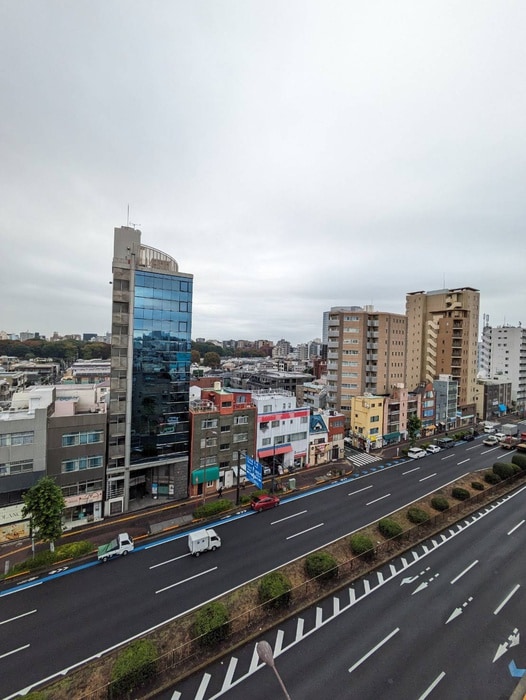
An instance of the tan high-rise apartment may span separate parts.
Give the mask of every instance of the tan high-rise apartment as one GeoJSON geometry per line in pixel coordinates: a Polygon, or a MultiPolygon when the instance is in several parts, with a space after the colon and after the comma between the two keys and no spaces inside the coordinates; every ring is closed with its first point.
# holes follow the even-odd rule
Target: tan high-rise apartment
{"type": "Polygon", "coordinates": [[[445,289],[427,292],[423,291],[414,292],[406,294],[407,335],[406,363],[406,385],[411,392],[421,382],[431,381],[441,375],[449,375],[458,382],[459,394],[459,408],[474,404],[476,399],[477,353],[480,295],[479,290],[468,287],[454,289],[445,289]]]}
{"type": "Polygon", "coordinates": [[[373,306],[350,306],[346,307],[334,307],[323,315],[327,330],[327,382],[328,386],[327,399],[328,407],[342,412],[346,416],[347,426],[351,407],[351,397],[368,393],[379,395],[389,394],[393,387],[405,382],[406,315],[375,311],[373,306]]]}

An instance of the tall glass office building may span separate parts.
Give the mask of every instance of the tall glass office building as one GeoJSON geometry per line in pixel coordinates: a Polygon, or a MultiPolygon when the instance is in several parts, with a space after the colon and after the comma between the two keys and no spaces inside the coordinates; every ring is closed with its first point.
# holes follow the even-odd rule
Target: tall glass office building
{"type": "Polygon", "coordinates": [[[107,515],[129,510],[130,503],[145,496],[173,498],[185,498],[188,494],[189,422],[188,418],[193,276],[179,271],[178,263],[169,255],[141,243],[141,232],[130,227],[115,228],[113,271],[112,348],[106,499],[105,511],[107,515]]]}

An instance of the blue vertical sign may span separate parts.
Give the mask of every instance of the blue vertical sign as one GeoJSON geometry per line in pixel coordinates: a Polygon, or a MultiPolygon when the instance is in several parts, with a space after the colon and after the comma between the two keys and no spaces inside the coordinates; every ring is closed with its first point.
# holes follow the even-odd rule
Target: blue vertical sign
{"type": "Polygon", "coordinates": [[[262,465],[258,461],[251,457],[247,455],[245,463],[246,471],[246,475],[247,479],[257,486],[259,489],[263,489],[262,469],[262,465]]]}

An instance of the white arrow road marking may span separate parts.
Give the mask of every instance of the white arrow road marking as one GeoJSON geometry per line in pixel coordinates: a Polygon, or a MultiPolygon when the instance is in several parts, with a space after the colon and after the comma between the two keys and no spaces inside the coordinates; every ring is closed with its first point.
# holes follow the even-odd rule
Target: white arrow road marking
{"type": "Polygon", "coordinates": [[[427,581],[422,582],[413,592],[411,595],[412,595],[426,589],[431,582],[439,576],[439,572],[433,576],[427,581]]]}
{"type": "Polygon", "coordinates": [[[508,647],[508,646],[505,642],[504,644],[500,644],[498,648],[494,658],[493,659],[493,663],[499,658],[507,651],[508,647]]]}
{"type": "Polygon", "coordinates": [[[520,643],[520,637],[519,633],[518,628],[515,628],[508,638],[507,642],[500,644],[493,660],[493,663],[505,653],[508,649],[517,645],[520,643]]]}
{"type": "Polygon", "coordinates": [[[418,579],[418,575],[410,577],[408,577],[404,578],[400,583],[401,586],[405,584],[409,584],[418,579]]]}
{"type": "Polygon", "coordinates": [[[447,624],[451,621],[457,617],[462,614],[463,610],[473,599],[473,597],[469,597],[467,601],[463,603],[462,607],[457,607],[451,614],[446,623],[447,624]]]}
{"type": "Polygon", "coordinates": [[[395,628],[395,629],[368,652],[352,666],[349,669],[349,673],[351,673],[380,648],[399,632],[400,630],[399,628],[395,628]]]}

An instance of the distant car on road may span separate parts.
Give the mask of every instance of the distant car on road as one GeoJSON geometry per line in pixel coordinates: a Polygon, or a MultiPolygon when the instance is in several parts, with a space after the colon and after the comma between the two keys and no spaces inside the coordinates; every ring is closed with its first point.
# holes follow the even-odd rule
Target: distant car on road
{"type": "Polygon", "coordinates": [[[431,444],[427,446],[426,451],[427,452],[431,454],[436,453],[441,451],[441,449],[438,445],[434,444],[431,444]]]}
{"type": "Polygon", "coordinates": [[[280,503],[279,497],[272,495],[264,495],[260,496],[256,496],[251,502],[251,509],[257,512],[275,507],[277,507],[280,503]]]}
{"type": "Polygon", "coordinates": [[[499,444],[499,439],[494,435],[489,435],[483,440],[483,444],[486,445],[490,446],[494,446],[499,444]]]}
{"type": "Polygon", "coordinates": [[[475,437],[473,433],[467,433],[462,436],[462,440],[465,441],[472,441],[476,438],[475,437]]]}
{"type": "Polygon", "coordinates": [[[408,449],[407,457],[414,459],[418,459],[426,456],[426,451],[421,448],[415,447],[408,449]]]}

